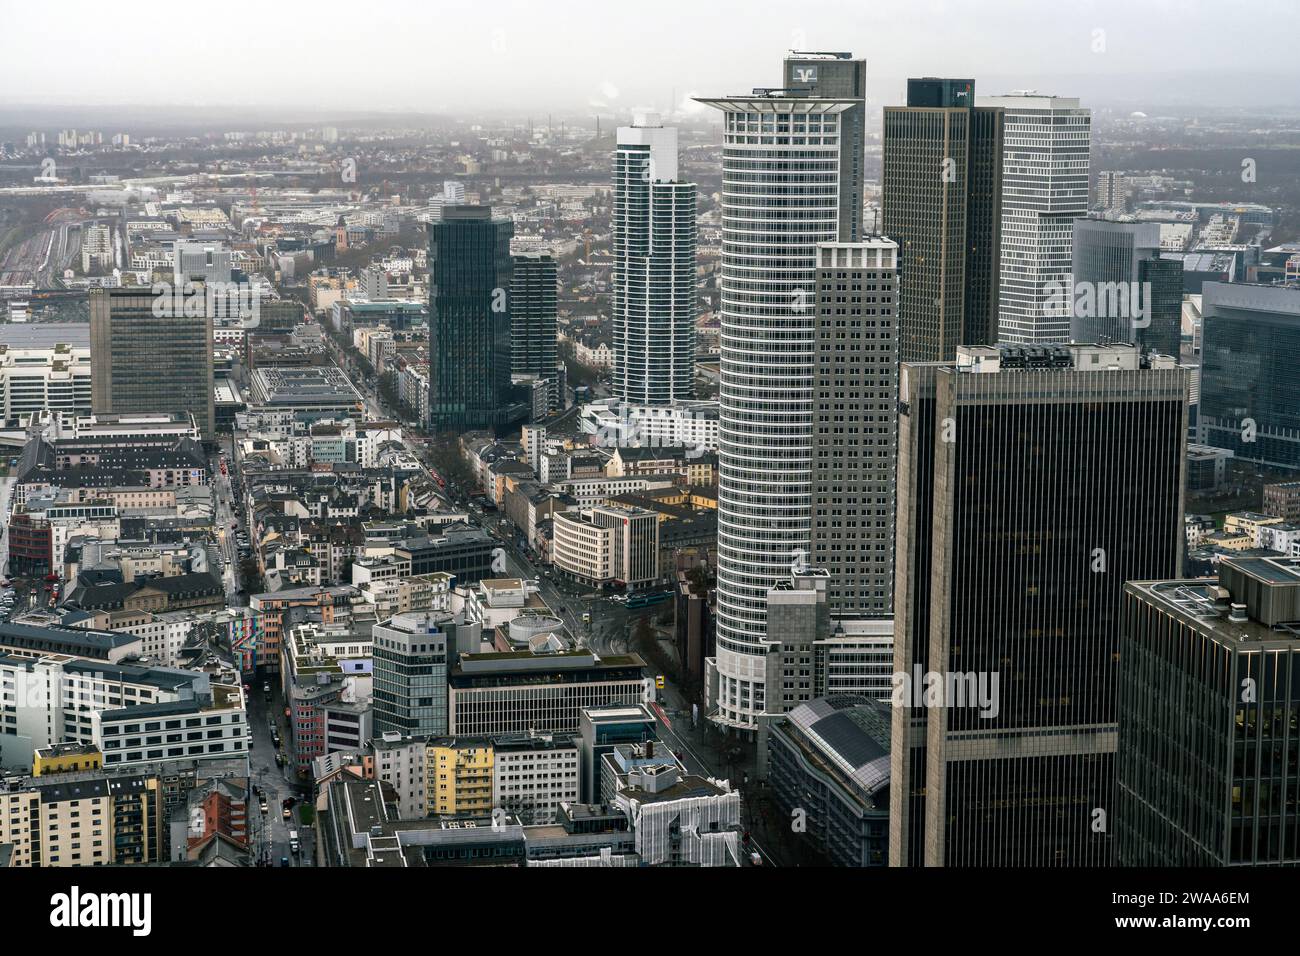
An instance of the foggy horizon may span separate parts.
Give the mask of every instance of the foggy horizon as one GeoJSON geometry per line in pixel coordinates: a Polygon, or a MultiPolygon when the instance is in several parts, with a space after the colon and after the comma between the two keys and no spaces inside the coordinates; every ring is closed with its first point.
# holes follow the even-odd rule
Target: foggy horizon
{"type": "Polygon", "coordinates": [[[1112,0],[1056,4],[1016,0],[980,3],[927,0],[903,11],[821,0],[791,10],[771,2],[723,2],[703,7],[670,0],[653,12],[584,2],[548,5],[513,2],[470,27],[457,9],[391,0],[359,9],[333,0],[306,8],[277,9],[235,0],[221,8],[230,14],[208,31],[171,28],[171,8],[153,4],[155,20],[140,12],[121,22],[21,4],[6,11],[8,41],[0,66],[0,110],[106,108],[153,110],[244,109],[273,113],[462,115],[470,112],[517,116],[540,111],[563,115],[620,115],[641,109],[702,114],[690,97],[736,93],[779,81],[775,61],[788,50],[848,51],[867,60],[869,103],[897,102],[907,76],[972,76],[983,95],[1022,87],[1090,99],[1093,106],[1229,105],[1242,86],[1252,87],[1259,107],[1299,105],[1300,66],[1290,54],[1291,31],[1262,29],[1295,13],[1293,5],[1277,0],[1254,5],[1248,18],[1232,18],[1221,3],[1161,1],[1134,5],[1112,0]],[[81,66],[50,73],[40,50],[55,39],[61,60],[81,66]],[[1141,90],[1125,81],[1141,77],[1141,90]]]}

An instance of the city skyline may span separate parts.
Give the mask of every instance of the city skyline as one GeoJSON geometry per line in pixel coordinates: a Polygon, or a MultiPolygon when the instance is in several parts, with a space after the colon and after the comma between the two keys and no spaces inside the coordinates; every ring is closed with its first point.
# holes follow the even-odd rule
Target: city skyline
{"type": "Polygon", "coordinates": [[[305,940],[326,880],[376,887],[371,869],[389,869],[423,916],[465,916],[461,902],[428,904],[430,880],[519,868],[590,869],[605,893],[632,869],[659,868],[670,892],[717,868],[699,908],[714,926],[763,879],[868,879],[871,903],[896,924],[964,928],[997,913],[1012,940],[1101,927],[1235,928],[1284,918],[1284,906],[1239,891],[1300,860],[1300,87],[1285,3],[922,0],[898,10],[846,0],[620,6],[497,0],[466,10],[401,2],[261,8],[234,0],[201,13],[146,4],[0,12],[13,51],[0,54],[0,871],[27,870],[0,893],[19,913],[47,881],[53,928],[90,918],[99,927],[171,922],[189,882],[168,868],[219,868],[297,889],[306,908],[260,907],[305,940]],[[112,897],[85,868],[120,867],[105,878],[144,889],[112,897]],[[1190,866],[1239,867],[1222,887],[1190,866]]]}

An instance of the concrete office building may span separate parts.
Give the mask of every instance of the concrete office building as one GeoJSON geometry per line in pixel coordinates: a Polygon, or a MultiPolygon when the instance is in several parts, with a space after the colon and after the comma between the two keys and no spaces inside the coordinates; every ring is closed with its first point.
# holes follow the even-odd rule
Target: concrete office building
{"type": "MultiPolygon", "coordinates": [[[[93,740],[103,750],[105,767],[111,769],[150,767],[163,760],[220,760],[247,756],[251,737],[242,695],[235,686],[213,686],[211,692],[202,696],[108,710],[98,714],[93,740]]],[[[96,676],[96,682],[108,682],[109,691],[113,689],[112,681],[122,679],[105,667],[106,674],[96,676]]]]}
{"type": "Polygon", "coordinates": [[[635,405],[616,399],[604,399],[583,405],[581,410],[580,429],[583,435],[591,436],[593,444],[604,447],[654,447],[659,446],[684,447],[694,452],[717,451],[719,430],[719,404],[715,401],[686,401],[661,406],[635,405]]]}
{"type": "Polygon", "coordinates": [[[453,205],[444,208],[441,220],[428,223],[430,291],[430,415],[433,429],[461,431],[494,427],[504,422],[511,395],[511,321],[508,298],[513,268],[509,247],[514,225],[505,218],[494,218],[490,206],[453,205]]]}
{"type": "Polygon", "coordinates": [[[887,618],[834,619],[829,598],[835,577],[824,569],[800,569],[768,591],[769,627],[764,679],[768,690],[767,709],[759,721],[757,767],[760,780],[768,775],[767,759],[769,754],[767,736],[773,723],[800,705],[820,697],[849,694],[887,701],[891,696],[894,665],[893,622],[887,618]]]}
{"type": "Polygon", "coordinates": [[[611,224],[613,345],[615,356],[612,392],[629,403],[661,405],[694,397],[696,294],[696,184],[679,181],[677,129],[663,126],[657,114],[637,114],[632,126],[618,128],[614,155],[611,224]]]}
{"type": "Polygon", "coordinates": [[[173,263],[174,280],[178,285],[185,282],[228,283],[232,277],[232,259],[230,250],[221,242],[199,242],[188,240],[179,240],[174,244],[173,263]]]}
{"type": "Polygon", "coordinates": [[[374,779],[392,788],[395,794],[398,818],[405,820],[422,818],[428,814],[427,801],[428,796],[427,777],[428,765],[427,754],[430,735],[403,735],[393,731],[377,732],[370,744],[374,779]]]}
{"type": "Polygon", "coordinates": [[[529,733],[578,733],[581,709],[612,704],[630,705],[642,702],[650,692],[642,659],[635,654],[599,656],[589,649],[533,653],[526,651],[462,654],[449,675],[449,732],[460,735],[483,736],[529,733]]]}
{"type": "Polygon", "coordinates": [[[1130,342],[1148,350],[1176,357],[1180,356],[1183,283],[1182,260],[1160,257],[1160,223],[1085,217],[1074,220],[1072,245],[1073,269],[1071,340],[1078,342],[1130,342]]]}
{"type": "Polygon", "coordinates": [[[92,365],[89,344],[83,339],[82,343],[60,342],[48,345],[12,345],[0,340],[0,426],[18,424],[19,419],[48,412],[82,416],[89,414],[92,408],[92,365]]]}
{"type": "Polygon", "coordinates": [[[494,759],[493,770],[493,805],[517,816],[524,825],[545,825],[555,823],[561,803],[577,803],[580,799],[580,750],[578,738],[571,734],[524,734],[499,736],[493,740],[494,759]]]}
{"type": "Polygon", "coordinates": [[[1223,556],[1217,579],[1134,581],[1125,584],[1121,632],[1115,863],[1121,866],[1176,867],[1295,865],[1300,862],[1300,831],[1293,813],[1295,728],[1288,726],[1297,706],[1300,654],[1300,562],[1293,558],[1223,556]]]}
{"type": "Polygon", "coordinates": [[[596,507],[580,511],[556,512],[553,517],[553,561],[557,570],[585,584],[596,586],[617,581],[631,588],[641,587],[659,580],[659,544],[660,516],[655,512],[640,508],[596,507]]]}
{"type": "Polygon", "coordinates": [[[677,761],[632,769],[619,783],[619,788],[610,804],[626,813],[634,833],[633,847],[644,865],[739,866],[741,857],[742,805],[740,791],[732,790],[728,781],[718,781],[684,773],[677,761]]]}
{"type": "Polygon", "coordinates": [[[1200,444],[1231,450],[1236,458],[1274,468],[1300,470],[1300,408],[1295,397],[1300,391],[1300,289],[1291,287],[1206,282],[1202,293],[1202,337],[1199,416],[1197,422],[1200,444]]]}
{"type": "Polygon", "coordinates": [[[752,732],[765,706],[763,659],[768,588],[789,573],[792,555],[809,552],[812,537],[817,244],[860,240],[865,62],[844,54],[792,54],[785,60],[780,89],[756,89],[752,94],[700,100],[723,112],[722,224],[717,657],[710,688],[711,719],[727,727],[752,732]]]}
{"type": "Polygon", "coordinates": [[[952,361],[958,345],[992,344],[997,338],[1000,265],[999,253],[1002,209],[1003,109],[975,105],[973,79],[912,78],[908,80],[906,106],[884,108],[882,225],[884,234],[897,242],[902,266],[899,283],[899,347],[902,361],[952,361]]]}
{"type": "Polygon", "coordinates": [[[1072,266],[1073,219],[1088,213],[1091,112],[1080,107],[1078,99],[1023,93],[977,98],[977,106],[1003,109],[1004,123],[999,320],[997,342],[1028,344],[1065,343],[1070,337],[1071,308],[1059,290],[1069,286],[1072,266]]]}
{"type": "Polygon", "coordinates": [[[847,618],[887,618],[892,614],[898,354],[898,245],[890,239],[874,238],[861,243],[824,243],[817,247],[814,392],[811,565],[830,571],[829,600],[832,615],[847,618]]]}
{"type": "Polygon", "coordinates": [[[1187,372],[1168,357],[1144,358],[1134,346],[1074,346],[1038,349],[1007,346],[960,348],[955,365],[903,364],[900,394],[899,535],[894,670],[905,678],[894,699],[890,865],[975,866],[1101,866],[1110,860],[1110,831],[1094,828],[1094,809],[1113,810],[1120,615],[1124,581],[1177,574],[1184,547],[1183,487],[1187,418],[1187,372]]]}
{"type": "Polygon", "coordinates": [[[213,437],[215,429],[213,358],[213,326],[211,314],[191,316],[172,306],[155,310],[156,298],[148,289],[124,288],[94,288],[89,293],[92,381],[92,408],[95,415],[176,412],[192,414],[204,439],[213,437]]]}

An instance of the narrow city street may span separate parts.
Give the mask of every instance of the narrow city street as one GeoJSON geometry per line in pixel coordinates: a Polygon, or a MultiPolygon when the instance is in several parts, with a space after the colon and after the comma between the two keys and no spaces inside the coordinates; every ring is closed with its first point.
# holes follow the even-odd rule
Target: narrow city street
{"type": "Polygon", "coordinates": [[[0,578],[9,576],[8,561],[8,520],[11,496],[17,480],[12,477],[2,477],[0,481],[0,578]]]}
{"type": "Polygon", "coordinates": [[[295,804],[289,821],[283,818],[283,801],[287,798],[303,799],[303,793],[295,781],[290,767],[277,767],[276,749],[270,727],[274,719],[282,743],[286,742],[288,728],[278,687],[272,682],[274,694],[271,704],[265,702],[261,685],[253,685],[248,695],[248,718],[252,736],[249,758],[250,773],[253,786],[265,794],[268,813],[262,814],[256,805],[257,796],[250,810],[250,817],[253,821],[252,838],[260,860],[272,866],[280,866],[286,858],[289,866],[311,866],[314,860],[313,829],[299,822],[300,808],[295,804]],[[290,851],[290,830],[296,830],[301,842],[300,852],[295,854],[290,851]]]}

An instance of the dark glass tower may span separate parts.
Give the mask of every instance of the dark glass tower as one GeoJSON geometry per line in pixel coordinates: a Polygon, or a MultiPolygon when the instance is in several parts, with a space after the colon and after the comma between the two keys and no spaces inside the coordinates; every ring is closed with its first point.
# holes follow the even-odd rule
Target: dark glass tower
{"type": "Polygon", "coordinates": [[[907,82],[907,108],[938,108],[943,109],[969,107],[974,105],[974,79],[934,78],[909,78],[907,82]]]}
{"type": "Polygon", "coordinates": [[[1158,223],[1085,217],[1073,221],[1073,274],[1071,339],[1076,342],[1131,342],[1147,350],[1178,357],[1181,342],[1182,260],[1160,258],[1160,227],[1158,223]]]}
{"type": "Polygon", "coordinates": [[[1119,622],[1124,581],[1170,574],[1178,569],[1182,550],[1187,376],[1170,358],[1146,363],[1133,346],[1028,348],[961,347],[954,366],[904,366],[900,400],[899,537],[896,573],[895,669],[910,679],[909,706],[927,687],[924,670],[939,674],[939,697],[896,717],[895,753],[903,749],[912,763],[896,780],[906,791],[891,809],[891,862],[947,866],[1073,866],[1106,864],[1112,851],[1107,820],[1113,818],[1119,622]],[[923,789],[916,771],[920,712],[925,717],[923,789]],[[930,533],[916,530],[930,510],[930,533]],[[919,831],[925,843],[921,854],[913,844],[919,831]]]}
{"type": "Polygon", "coordinates": [[[1231,556],[1219,561],[1219,579],[1128,582],[1121,624],[1115,863],[1122,866],[1187,866],[1300,865],[1300,816],[1296,796],[1298,790],[1300,687],[1300,577],[1293,559],[1231,556]]]}
{"type": "Polygon", "coordinates": [[[192,413],[203,438],[212,440],[215,430],[213,363],[213,311],[203,283],[197,283],[190,291],[156,292],[147,287],[89,290],[90,335],[92,364],[92,409],[95,414],[120,414],[174,412],[192,413]]]}
{"type": "Polygon", "coordinates": [[[548,253],[532,253],[514,256],[510,300],[511,332],[511,371],[514,376],[529,375],[553,381],[557,378],[557,264],[548,253]]]}
{"type": "Polygon", "coordinates": [[[1200,443],[1232,450],[1237,458],[1277,468],[1300,469],[1300,289],[1292,287],[1212,282],[1203,285],[1202,316],[1201,388],[1198,424],[1200,443]]]}
{"type": "Polygon", "coordinates": [[[900,244],[900,356],[903,361],[951,361],[959,344],[990,344],[997,339],[1002,191],[1003,111],[999,108],[975,107],[973,80],[924,78],[908,80],[908,106],[884,109],[882,232],[900,244]]]}
{"type": "Polygon", "coordinates": [[[511,377],[511,322],[509,293],[512,283],[512,261],[508,247],[514,230],[511,221],[492,218],[491,207],[456,205],[445,207],[441,221],[429,223],[430,325],[430,417],[433,429],[461,431],[490,428],[502,423],[512,402],[511,377]]]}

